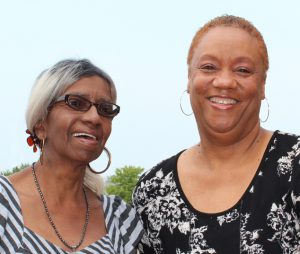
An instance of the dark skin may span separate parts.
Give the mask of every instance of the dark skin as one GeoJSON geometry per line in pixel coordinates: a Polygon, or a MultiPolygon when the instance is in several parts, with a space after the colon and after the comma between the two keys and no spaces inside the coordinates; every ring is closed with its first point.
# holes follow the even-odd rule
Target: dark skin
{"type": "Polygon", "coordinates": [[[256,134],[256,130],[249,136],[235,145],[222,147],[218,146],[212,146],[201,143],[190,148],[180,156],[178,164],[179,177],[181,185],[187,198],[194,208],[202,212],[209,213],[215,213],[222,212],[234,206],[240,199],[248,187],[251,181],[254,176],[262,158],[264,150],[268,143],[272,133],[260,128],[256,134]]]}
{"type": "MultiPolygon", "coordinates": [[[[80,236],[85,219],[86,207],[82,189],[74,186],[73,188],[65,186],[63,189],[58,182],[54,184],[50,183],[46,175],[42,174],[40,165],[36,165],[38,178],[52,218],[55,222],[55,224],[63,238],[71,244],[77,244],[80,238],[80,236]]],[[[21,204],[22,212],[25,226],[34,232],[63,249],[69,251],[71,251],[59,241],[49,222],[48,218],[42,205],[41,199],[37,191],[33,180],[31,167],[23,171],[10,177],[10,179],[18,194],[21,204]]],[[[90,190],[86,188],[88,201],[90,206],[90,218],[85,239],[80,247],[80,249],[89,245],[102,237],[106,234],[106,227],[104,221],[104,215],[101,203],[98,197],[90,190]]],[[[74,181],[69,180],[70,187],[74,181]]],[[[50,179],[54,179],[53,174],[50,179]]],[[[64,177],[62,175],[54,177],[64,177]]]]}
{"type": "MultiPolygon", "coordinates": [[[[76,245],[80,239],[86,215],[86,204],[82,188],[85,171],[87,164],[99,156],[110,134],[112,119],[99,116],[94,105],[86,112],[75,111],[62,102],[55,105],[48,114],[46,120],[35,125],[35,131],[40,140],[45,139],[45,143],[42,161],[38,161],[35,165],[36,175],[47,204],[50,214],[59,232],[65,241],[72,245],[76,245]],[[76,136],[76,133],[87,133],[96,139],[89,139],[76,136]]],[[[50,224],[34,181],[31,166],[23,171],[9,177],[19,196],[25,226],[42,237],[67,251],[72,251],[60,241],[50,224]]],[[[85,188],[90,209],[90,217],[84,241],[77,250],[82,249],[103,237],[107,232],[102,204],[98,196],[85,186],[85,188]]],[[[108,84],[97,76],[83,78],[71,85],[65,93],[80,94],[95,102],[103,100],[112,101],[111,94],[108,84]]]]}
{"type": "Polygon", "coordinates": [[[179,179],[184,192],[191,205],[197,210],[207,213],[217,213],[222,212],[234,206],[244,194],[255,174],[258,168],[272,133],[260,127],[259,113],[260,103],[265,97],[265,72],[256,37],[252,36],[242,29],[230,27],[217,27],[209,30],[199,42],[191,62],[188,90],[201,141],[196,145],[188,149],[179,157],[178,166],[179,179]]]}

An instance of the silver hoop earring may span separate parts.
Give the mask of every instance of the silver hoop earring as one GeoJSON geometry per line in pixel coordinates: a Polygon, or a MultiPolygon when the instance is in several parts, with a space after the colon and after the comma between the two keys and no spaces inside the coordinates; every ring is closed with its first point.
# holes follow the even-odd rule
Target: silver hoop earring
{"type": "Polygon", "coordinates": [[[269,117],[270,112],[270,108],[267,98],[263,99],[266,101],[267,109],[267,115],[265,119],[263,120],[260,119],[260,122],[264,123],[267,122],[267,121],[269,117]]]}
{"type": "Polygon", "coordinates": [[[193,114],[193,112],[192,112],[189,114],[185,113],[182,106],[182,99],[185,93],[187,93],[187,89],[186,91],[185,89],[181,95],[180,100],[180,108],[183,114],[187,116],[189,116],[193,114]]]}
{"type": "Polygon", "coordinates": [[[106,172],[109,167],[111,163],[111,154],[107,148],[105,147],[104,146],[103,151],[105,151],[108,157],[108,161],[107,165],[104,170],[100,171],[96,171],[92,169],[90,165],[88,163],[88,167],[92,173],[98,174],[102,174],[102,173],[106,172]]]}

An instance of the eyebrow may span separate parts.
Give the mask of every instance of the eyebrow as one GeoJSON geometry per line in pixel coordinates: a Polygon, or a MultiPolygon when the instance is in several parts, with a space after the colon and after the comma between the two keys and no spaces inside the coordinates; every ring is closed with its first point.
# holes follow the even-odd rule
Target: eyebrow
{"type": "MultiPolygon", "coordinates": [[[[68,94],[82,97],[90,101],[91,101],[91,99],[89,95],[85,93],[79,92],[71,92],[69,93],[65,93],[64,95],[68,94]]],[[[95,103],[100,102],[113,102],[113,99],[111,98],[105,97],[101,97],[101,98],[94,101],[95,103]]]]}
{"type": "Polygon", "coordinates": [[[217,57],[214,56],[209,54],[203,54],[205,55],[201,55],[197,60],[208,60],[212,59],[213,60],[217,60],[217,57]]]}
{"type": "Polygon", "coordinates": [[[249,62],[253,64],[254,64],[254,62],[252,58],[250,57],[244,56],[240,56],[242,57],[238,57],[235,59],[234,60],[238,62],[244,61],[249,62]]]}
{"type": "MultiPolygon", "coordinates": [[[[195,64],[199,63],[200,61],[204,61],[209,60],[218,61],[218,58],[213,55],[209,54],[205,54],[201,56],[197,59],[196,60],[195,64]]],[[[247,56],[240,56],[236,58],[233,58],[233,61],[236,62],[246,62],[250,63],[254,65],[254,62],[252,58],[247,56]]]]}

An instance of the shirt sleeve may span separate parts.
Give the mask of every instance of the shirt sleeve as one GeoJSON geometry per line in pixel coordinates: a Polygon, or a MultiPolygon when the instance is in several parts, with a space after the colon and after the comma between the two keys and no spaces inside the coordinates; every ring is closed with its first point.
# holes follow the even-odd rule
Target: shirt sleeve
{"type": "MultiPolygon", "coordinates": [[[[138,249],[140,254],[152,254],[156,251],[152,245],[151,241],[149,237],[149,232],[147,218],[145,214],[144,215],[144,210],[145,202],[149,201],[147,197],[146,199],[145,193],[149,193],[147,189],[148,188],[144,189],[144,185],[140,181],[135,188],[133,193],[132,198],[133,203],[132,204],[135,210],[136,210],[140,217],[143,225],[144,231],[142,238],[139,244],[138,245],[138,249]]],[[[142,179],[144,175],[140,178],[142,179]]]]}
{"type": "Polygon", "coordinates": [[[121,198],[114,196],[109,196],[112,200],[112,204],[114,212],[114,218],[116,228],[118,228],[122,242],[125,254],[132,254],[136,253],[137,246],[143,234],[143,229],[142,224],[138,215],[134,209],[129,205],[124,202],[121,198]]]}
{"type": "Polygon", "coordinates": [[[298,150],[299,153],[294,160],[294,173],[293,182],[291,190],[291,198],[294,209],[295,212],[298,218],[300,218],[300,147],[298,150]]]}
{"type": "Polygon", "coordinates": [[[20,219],[21,212],[20,207],[16,200],[16,195],[17,195],[12,186],[9,182],[5,177],[1,176],[0,179],[0,253],[16,253],[21,245],[22,235],[23,230],[22,223],[20,219]]]}
{"type": "Polygon", "coordinates": [[[6,228],[8,215],[8,202],[6,196],[6,194],[4,190],[2,185],[0,185],[0,237],[1,241],[3,239],[6,228]]]}

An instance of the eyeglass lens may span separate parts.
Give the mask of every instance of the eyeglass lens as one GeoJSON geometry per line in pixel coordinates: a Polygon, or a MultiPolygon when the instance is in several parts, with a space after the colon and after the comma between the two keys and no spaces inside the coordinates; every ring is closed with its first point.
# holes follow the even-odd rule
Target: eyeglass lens
{"type": "Polygon", "coordinates": [[[70,95],[66,96],[66,101],[69,106],[74,109],[80,111],[86,111],[90,109],[92,105],[95,105],[97,109],[98,114],[102,115],[103,116],[115,116],[119,111],[118,106],[112,103],[107,102],[103,102],[96,104],[97,103],[93,103],[86,99],[82,97],[74,95],[70,95]]]}

